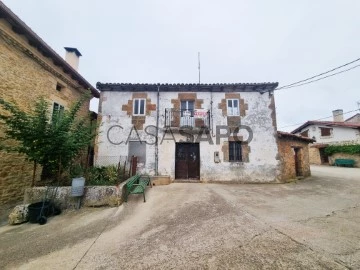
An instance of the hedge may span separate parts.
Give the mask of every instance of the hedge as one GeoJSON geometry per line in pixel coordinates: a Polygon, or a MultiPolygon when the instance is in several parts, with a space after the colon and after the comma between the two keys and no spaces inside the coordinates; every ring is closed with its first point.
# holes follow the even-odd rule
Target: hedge
{"type": "Polygon", "coordinates": [[[330,155],[332,155],[336,153],[356,154],[360,154],[360,144],[355,144],[351,145],[331,145],[325,148],[325,154],[330,155]]]}

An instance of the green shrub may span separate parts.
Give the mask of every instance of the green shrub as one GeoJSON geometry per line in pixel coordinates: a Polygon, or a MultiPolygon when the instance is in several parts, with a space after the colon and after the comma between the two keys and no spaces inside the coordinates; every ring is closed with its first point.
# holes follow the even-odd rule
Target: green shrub
{"type": "Polygon", "coordinates": [[[332,155],[336,153],[356,154],[360,154],[360,145],[358,144],[354,144],[350,145],[350,144],[348,145],[331,145],[325,148],[325,154],[330,155],[332,155]]]}
{"type": "Polygon", "coordinates": [[[123,168],[118,169],[118,167],[114,165],[110,166],[100,166],[90,167],[88,170],[86,180],[86,184],[89,185],[118,185],[118,184],[126,179],[126,174],[124,177],[123,174],[123,168]]]}

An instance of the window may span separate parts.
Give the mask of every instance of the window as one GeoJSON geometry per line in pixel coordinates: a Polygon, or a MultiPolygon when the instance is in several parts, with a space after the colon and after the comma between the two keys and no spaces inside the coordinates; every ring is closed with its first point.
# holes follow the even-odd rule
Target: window
{"type": "Polygon", "coordinates": [[[181,117],[193,117],[194,111],[194,101],[190,100],[182,100],[181,103],[181,117]]]}
{"type": "Polygon", "coordinates": [[[242,146],[241,142],[235,141],[237,142],[229,142],[229,161],[237,162],[241,162],[242,160],[242,146]]]}
{"type": "Polygon", "coordinates": [[[239,116],[239,100],[237,99],[227,99],[227,115],[230,116],[239,116]]]}
{"type": "Polygon", "coordinates": [[[61,91],[63,87],[61,84],[57,83],[56,88],[57,91],[61,91]]]}
{"type": "Polygon", "coordinates": [[[309,130],[308,130],[301,132],[300,135],[304,137],[309,137],[309,130]]]}
{"type": "Polygon", "coordinates": [[[320,127],[321,135],[321,136],[325,137],[326,136],[331,136],[332,134],[332,128],[324,128],[320,127]]]}
{"type": "Polygon", "coordinates": [[[146,101],[145,99],[134,99],[133,104],[134,104],[133,107],[133,115],[145,115],[145,111],[146,101]]]}
{"type": "Polygon", "coordinates": [[[52,119],[53,121],[58,117],[59,117],[63,114],[64,110],[64,106],[63,106],[58,103],[54,102],[53,105],[52,115],[52,119]]]}

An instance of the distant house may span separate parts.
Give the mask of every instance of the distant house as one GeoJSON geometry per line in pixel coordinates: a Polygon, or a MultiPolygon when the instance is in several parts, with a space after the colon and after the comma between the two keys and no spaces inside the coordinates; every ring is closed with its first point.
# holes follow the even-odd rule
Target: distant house
{"type": "Polygon", "coordinates": [[[345,120],[345,122],[354,123],[360,123],[360,113],[358,113],[345,120]]]}
{"type": "Polygon", "coordinates": [[[332,112],[334,117],[333,121],[308,121],[302,125],[291,132],[291,133],[314,139],[317,142],[310,146],[309,152],[310,154],[310,164],[329,164],[328,156],[324,152],[325,147],[331,144],[356,143],[360,143],[360,122],[356,121],[359,119],[359,114],[357,114],[344,121],[343,116],[343,110],[336,110],[332,112]]]}
{"type": "MultiPolygon", "coordinates": [[[[52,106],[51,111],[55,111],[62,110],[69,107],[71,103],[87,92],[91,93],[93,97],[99,97],[98,91],[86,80],[78,73],[77,69],[81,53],[75,48],[66,47],[66,61],[61,57],[9,9],[0,0],[0,72],[1,76],[0,91],[0,98],[16,104],[25,110],[29,109],[34,103],[41,96],[48,100],[52,106]]],[[[23,190],[31,184],[33,165],[26,162],[22,155],[5,153],[0,151],[0,205],[11,201],[20,199],[23,194],[23,190]]],[[[82,115],[88,114],[90,98],[80,111],[82,115]]],[[[0,137],[3,129],[0,125],[0,137]]]]}
{"type": "MultiPolygon", "coordinates": [[[[290,134],[286,137],[291,142],[285,142],[284,136],[280,139],[277,131],[275,105],[273,91],[278,83],[195,84],[146,84],[98,83],[97,87],[101,92],[99,111],[100,130],[95,151],[95,164],[100,165],[117,164],[120,157],[137,156],[139,161],[138,170],[143,173],[168,176],[174,181],[227,182],[249,182],[254,183],[283,182],[296,177],[293,148],[298,155],[298,165],[302,161],[306,162],[307,142],[313,140],[290,134]],[[284,168],[288,160],[293,168],[285,172],[284,168]],[[279,152],[279,145],[287,150],[279,152]],[[287,158],[282,158],[283,153],[287,158]]],[[[308,167],[300,165],[297,173],[307,177],[310,172],[308,167]]]]}

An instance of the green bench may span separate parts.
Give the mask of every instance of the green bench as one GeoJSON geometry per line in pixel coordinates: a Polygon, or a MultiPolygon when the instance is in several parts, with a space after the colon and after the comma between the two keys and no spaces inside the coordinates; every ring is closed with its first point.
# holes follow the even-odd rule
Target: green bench
{"type": "Polygon", "coordinates": [[[129,178],[125,186],[125,202],[127,202],[128,196],[131,194],[140,194],[142,193],[144,198],[144,202],[146,202],[145,195],[145,191],[146,187],[150,184],[150,187],[152,187],[150,177],[145,175],[138,175],[138,174],[129,178]]]}
{"type": "Polygon", "coordinates": [[[337,166],[353,167],[354,167],[355,161],[351,159],[335,159],[334,165],[337,166]]]}

